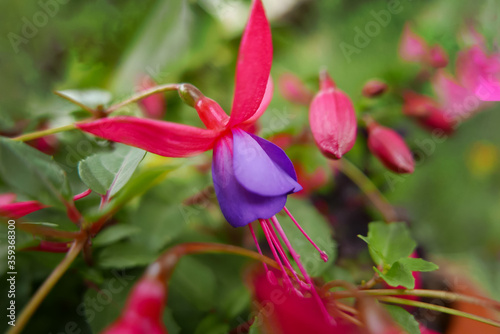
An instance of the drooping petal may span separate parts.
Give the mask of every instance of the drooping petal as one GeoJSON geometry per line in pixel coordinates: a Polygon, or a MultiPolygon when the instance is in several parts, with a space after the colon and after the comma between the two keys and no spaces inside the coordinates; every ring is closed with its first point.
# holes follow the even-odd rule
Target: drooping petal
{"type": "Polygon", "coordinates": [[[286,203],[287,195],[275,196],[268,197],[258,195],[249,191],[240,184],[235,176],[233,166],[233,141],[230,136],[226,136],[218,140],[214,148],[214,153],[212,167],[212,173],[215,192],[222,212],[227,221],[234,227],[239,227],[244,226],[259,218],[268,219],[283,209],[286,203]]]}
{"type": "Polygon", "coordinates": [[[500,101],[500,61],[497,56],[488,56],[479,46],[475,46],[468,49],[461,51],[457,57],[457,75],[461,84],[474,93],[481,101],[500,101]]]}
{"type": "Polygon", "coordinates": [[[450,74],[443,70],[438,70],[432,80],[432,85],[435,92],[442,107],[450,117],[457,118],[466,118],[476,111],[481,107],[482,103],[475,95],[475,94],[457,82],[450,74]]]}
{"type": "Polygon", "coordinates": [[[269,23],[266,17],[261,0],[254,0],[250,16],[241,41],[237,63],[235,85],[235,92],[231,114],[230,125],[236,125],[250,118],[257,110],[261,104],[266,88],[267,83],[270,73],[273,52],[271,34],[269,23]]]}
{"type": "Polygon", "coordinates": [[[191,126],[156,120],[144,119],[126,116],[121,117],[107,118],[85,123],[78,123],[77,127],[84,131],[106,139],[140,148],[152,153],[169,157],[182,157],[191,156],[208,150],[212,148],[216,139],[219,134],[217,131],[197,128],[191,126]]]}
{"type": "MultiPolygon", "coordinates": [[[[273,162],[277,165],[284,171],[293,179],[297,182],[297,175],[294,168],[293,164],[284,151],[280,147],[269,141],[255,135],[251,135],[253,139],[255,139],[265,152],[269,156],[273,162]]],[[[300,191],[297,188],[293,191],[300,191]]]]}
{"type": "Polygon", "coordinates": [[[2,193],[4,194],[0,194],[0,206],[12,203],[16,200],[17,195],[14,193],[2,193]]]}
{"type": "Polygon", "coordinates": [[[296,181],[295,171],[292,169],[293,177],[289,176],[291,163],[284,153],[277,153],[276,149],[281,150],[277,147],[273,148],[274,144],[268,142],[264,144],[273,152],[273,157],[277,159],[280,164],[276,164],[257,141],[249,134],[239,129],[232,129],[234,146],[233,153],[233,169],[236,178],[242,186],[251,192],[264,196],[275,196],[292,193],[296,189],[300,190],[301,188],[296,181]],[[281,168],[280,165],[285,166],[286,171],[281,168]]]}
{"type": "Polygon", "coordinates": [[[248,119],[241,124],[244,125],[250,125],[256,122],[262,115],[266,110],[270,103],[272,99],[274,91],[274,85],[271,76],[270,76],[267,84],[264,96],[259,107],[253,116],[248,119]]]}
{"type": "Polygon", "coordinates": [[[352,103],[347,95],[338,89],[332,88],[327,90],[321,91],[316,95],[311,104],[309,113],[310,127],[317,145],[325,156],[336,159],[339,159],[352,148],[355,142],[357,128],[356,115],[352,103]]]}
{"type": "Polygon", "coordinates": [[[3,216],[13,218],[20,218],[29,214],[47,207],[39,202],[35,201],[27,201],[23,202],[19,202],[2,205],[0,207],[0,216],[3,216]]]}

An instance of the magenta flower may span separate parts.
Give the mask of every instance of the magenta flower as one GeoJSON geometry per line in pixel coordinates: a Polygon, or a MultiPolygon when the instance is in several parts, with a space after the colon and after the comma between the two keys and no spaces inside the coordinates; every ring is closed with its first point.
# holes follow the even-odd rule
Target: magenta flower
{"type": "Polygon", "coordinates": [[[402,59],[408,62],[412,62],[421,63],[425,62],[429,51],[429,47],[426,41],[421,37],[414,32],[413,32],[409,23],[406,23],[404,28],[399,47],[399,54],[402,59]]]}
{"type": "MultiPolygon", "coordinates": [[[[161,119],[165,114],[166,109],[166,105],[164,97],[162,93],[158,93],[147,97],[139,101],[139,105],[144,115],[149,118],[156,119],[161,119]]],[[[149,76],[145,75],[138,83],[137,91],[143,91],[155,87],[156,85],[155,81],[149,76]]]]}
{"type": "Polygon", "coordinates": [[[379,159],[386,168],[396,173],[413,173],[415,164],[412,153],[400,135],[395,131],[389,128],[382,126],[371,119],[368,125],[368,147],[372,154],[379,159]]]}
{"type": "MultiPolygon", "coordinates": [[[[25,216],[33,212],[49,207],[35,200],[19,202],[15,202],[17,195],[13,193],[6,193],[4,194],[0,194],[0,216],[2,216],[17,219],[25,216]]],[[[78,200],[87,196],[91,193],[90,189],[80,194],[75,195],[73,199],[74,201],[78,200]]],[[[70,214],[70,208],[68,208],[68,214],[70,214]]]]}
{"type": "Polygon", "coordinates": [[[326,71],[323,71],[320,75],[320,91],[316,95],[310,105],[309,118],[311,130],[316,144],[325,156],[334,159],[339,159],[352,148],[356,140],[357,124],[355,111],[350,99],[344,92],[337,88],[335,84],[326,71]]]}
{"type": "Polygon", "coordinates": [[[162,121],[129,117],[115,117],[77,124],[80,129],[100,137],[140,148],[153,153],[169,157],[187,157],[213,149],[212,175],[216,194],[223,215],[233,227],[249,226],[257,246],[260,251],[251,223],[255,220],[259,221],[275,258],[281,266],[289,288],[299,292],[286,273],[285,266],[294,272],[282,246],[279,235],[292,255],[307,283],[302,283],[295,274],[299,287],[303,289],[311,289],[311,293],[319,300],[310,278],[301,263],[298,255],[292,247],[274,214],[284,209],[308,239],[318,250],[326,262],[327,256],[310,239],[285,207],[287,195],[301,190],[293,165],[282,149],[270,142],[247,132],[267,108],[272,95],[272,86],[269,81],[273,53],[270,27],[260,0],[255,0],[242,38],[237,62],[234,99],[230,118],[216,102],[204,96],[193,85],[181,84],[178,89],[182,98],[196,109],[206,129],[162,121]]]}
{"type": "Polygon", "coordinates": [[[124,309],[119,319],[102,332],[104,334],[168,334],[162,319],[167,294],[164,283],[152,278],[146,277],[137,282],[134,287],[128,298],[124,309]]]}
{"type": "Polygon", "coordinates": [[[408,91],[403,94],[404,101],[403,108],[404,114],[415,119],[422,126],[430,130],[438,129],[447,134],[453,133],[456,122],[453,115],[442,110],[438,103],[428,96],[419,94],[412,91],[408,91]]]}
{"type": "Polygon", "coordinates": [[[477,45],[462,51],[458,54],[456,63],[457,71],[457,76],[462,85],[477,96],[481,101],[500,101],[500,56],[497,54],[489,55],[479,46],[477,45]]]}

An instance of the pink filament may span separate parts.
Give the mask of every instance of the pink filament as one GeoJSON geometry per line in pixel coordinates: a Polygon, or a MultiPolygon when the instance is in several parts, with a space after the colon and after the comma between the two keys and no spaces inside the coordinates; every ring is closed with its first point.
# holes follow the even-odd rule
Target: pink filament
{"type": "Polygon", "coordinates": [[[290,212],[285,206],[284,209],[284,210],[286,213],[291,219],[295,224],[297,227],[306,238],[316,249],[320,254],[321,257],[324,262],[327,262],[328,260],[328,256],[325,251],[321,250],[312,240],[308,235],[302,228],[290,212]]]}
{"type": "Polygon", "coordinates": [[[292,257],[296,263],[300,270],[303,276],[306,281],[310,286],[311,293],[313,297],[319,305],[325,317],[329,320],[333,320],[327,310],[321,299],[318,294],[310,277],[300,261],[300,257],[292,246],[288,239],[279,222],[274,215],[271,220],[278,233],[282,239],[289,250],[292,257]]]}
{"type": "Polygon", "coordinates": [[[265,220],[261,219],[259,219],[259,221],[264,232],[264,234],[270,247],[274,257],[276,261],[279,265],[281,269],[281,270],[284,274],[285,282],[288,287],[294,289],[293,284],[285,269],[281,260],[277,252],[271,236],[270,233],[269,228],[267,225],[265,220]]]}
{"type": "MultiPolygon", "coordinates": [[[[262,252],[256,236],[253,227],[251,223],[249,224],[248,225],[253,238],[255,244],[259,254],[262,255],[264,254],[262,252]]],[[[263,262],[263,265],[265,269],[266,273],[268,273],[270,272],[267,266],[267,264],[263,262]]]]}
{"type": "MultiPolygon", "coordinates": [[[[296,272],[292,266],[275,232],[269,220],[266,220],[268,228],[271,233],[270,236],[271,234],[272,241],[277,249],[282,258],[285,263],[285,265],[291,272],[296,280],[303,288],[308,289],[310,287],[306,284],[298,277],[296,272]]],[[[286,271],[284,274],[287,275],[286,271]]]]}

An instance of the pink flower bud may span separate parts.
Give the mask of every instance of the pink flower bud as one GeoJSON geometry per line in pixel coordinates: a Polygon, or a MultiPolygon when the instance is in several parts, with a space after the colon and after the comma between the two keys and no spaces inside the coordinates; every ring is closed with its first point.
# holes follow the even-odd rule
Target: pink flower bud
{"type": "Polygon", "coordinates": [[[304,84],[298,77],[293,74],[289,73],[284,73],[279,79],[279,84],[278,82],[280,92],[286,99],[294,103],[304,105],[308,105],[313,98],[313,94],[304,84]]]}
{"type": "Polygon", "coordinates": [[[386,168],[396,173],[413,173],[415,163],[411,151],[398,133],[391,129],[380,125],[374,121],[370,121],[368,125],[368,146],[373,155],[379,159],[386,168]]]}
{"type": "Polygon", "coordinates": [[[320,79],[320,90],[311,103],[309,117],[312,134],[318,147],[325,156],[335,159],[339,159],[352,148],[355,142],[357,128],[356,115],[350,98],[343,92],[335,87],[335,84],[326,72],[322,72],[320,79]]]}
{"type": "Polygon", "coordinates": [[[162,317],[166,296],[166,291],[164,283],[152,278],[146,277],[137,282],[128,298],[127,302],[120,318],[103,332],[105,334],[166,334],[167,330],[162,322],[162,317]]]}
{"type": "Polygon", "coordinates": [[[439,106],[437,102],[427,96],[408,91],[404,93],[404,98],[403,113],[408,116],[415,118],[420,125],[430,130],[439,129],[445,133],[450,134],[454,132],[454,127],[456,123],[455,119],[450,115],[446,114],[439,106]]]}
{"type": "Polygon", "coordinates": [[[362,95],[366,97],[371,98],[379,96],[383,94],[387,91],[388,86],[385,82],[378,80],[374,79],[369,81],[364,85],[364,86],[362,90],[362,95]]]}
{"type": "Polygon", "coordinates": [[[440,46],[441,45],[436,44],[429,50],[428,61],[429,65],[435,68],[439,68],[446,67],[448,64],[448,56],[444,49],[440,46]]]}
{"type": "MultiPolygon", "coordinates": [[[[139,101],[139,105],[142,110],[144,115],[149,118],[156,119],[162,119],[165,113],[166,109],[166,105],[164,97],[162,93],[156,93],[158,94],[151,95],[139,101]]],[[[152,80],[149,76],[144,76],[139,83],[138,87],[138,91],[143,91],[157,86],[156,82],[152,80]]]]}

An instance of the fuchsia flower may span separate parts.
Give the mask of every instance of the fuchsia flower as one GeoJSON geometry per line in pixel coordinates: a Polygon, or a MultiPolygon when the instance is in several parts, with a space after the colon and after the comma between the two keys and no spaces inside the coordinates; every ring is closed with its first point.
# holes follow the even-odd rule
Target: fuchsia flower
{"type": "Polygon", "coordinates": [[[415,163],[411,151],[398,133],[392,129],[382,126],[371,119],[367,124],[368,132],[368,146],[373,155],[379,159],[384,165],[388,169],[396,173],[413,173],[415,163]]]}
{"type": "MultiPolygon", "coordinates": [[[[32,201],[15,202],[17,195],[13,193],[8,193],[4,194],[0,194],[0,216],[3,216],[16,219],[23,217],[33,212],[49,207],[37,201],[32,200],[32,201]]],[[[80,194],[75,195],[73,199],[74,201],[78,200],[87,196],[91,193],[90,189],[80,194]]]]}
{"type": "MultiPolygon", "coordinates": [[[[357,334],[361,332],[358,327],[340,318],[333,323],[323,317],[317,304],[311,297],[301,296],[294,294],[289,294],[284,287],[277,286],[270,283],[262,273],[257,273],[252,275],[250,282],[254,297],[258,303],[260,308],[260,314],[254,319],[270,333],[281,334],[319,334],[330,333],[357,334]]],[[[321,303],[328,307],[328,299],[322,298],[321,303]]]]}
{"type": "Polygon", "coordinates": [[[497,54],[489,55],[480,46],[476,45],[467,49],[463,50],[458,54],[456,63],[457,71],[457,76],[462,85],[467,89],[475,94],[481,101],[500,101],[500,55],[497,54]]]}
{"type": "Polygon", "coordinates": [[[485,106],[485,103],[479,100],[475,95],[475,94],[460,84],[447,72],[441,69],[435,73],[432,79],[432,85],[438,99],[440,105],[449,118],[458,120],[467,118],[480,109],[485,106]]]}
{"type": "MultiPolygon", "coordinates": [[[[149,118],[155,119],[159,119],[163,118],[166,110],[166,106],[164,97],[162,93],[158,93],[147,97],[138,102],[142,110],[144,115],[149,118]]],[[[155,87],[156,85],[152,78],[148,76],[144,76],[138,83],[138,91],[143,91],[155,87]]]]}
{"type": "Polygon", "coordinates": [[[103,334],[168,334],[162,320],[164,307],[166,300],[166,291],[164,283],[156,279],[145,277],[135,284],[132,291],[129,296],[127,302],[120,318],[113,323],[110,327],[103,331],[103,334]]]}
{"type": "Polygon", "coordinates": [[[320,73],[320,91],[314,98],[310,106],[309,118],[311,130],[316,143],[324,155],[330,158],[339,159],[353,147],[356,139],[357,124],[355,111],[350,98],[342,91],[336,88],[335,84],[326,71],[320,73]]]}
{"type": "MultiPolygon", "coordinates": [[[[328,257],[311,240],[285,207],[287,196],[302,189],[298,183],[293,165],[282,149],[270,142],[245,131],[262,115],[270,101],[272,93],[272,85],[268,84],[273,54],[270,27],[260,0],[254,0],[251,13],[242,38],[238,56],[234,99],[230,118],[216,102],[206,97],[192,85],[182,84],[178,89],[181,96],[188,104],[194,106],[207,129],[203,129],[169,122],[131,117],[119,117],[103,119],[76,125],[82,130],[100,137],[137,147],[156,154],[169,157],[187,157],[213,149],[212,175],[216,194],[223,215],[233,227],[249,226],[259,251],[260,251],[251,223],[254,219],[259,221],[275,258],[282,267],[287,287],[299,293],[301,289],[310,290],[317,301],[319,300],[310,278],[304,268],[275,216],[283,208],[311,243],[317,248],[325,262],[328,257]],[[294,271],[285,253],[278,235],[282,239],[306,280],[306,285],[295,275],[297,285],[293,285],[284,268],[294,271]]],[[[270,271],[269,278],[273,279],[270,271]]]]}
{"type": "Polygon", "coordinates": [[[403,96],[404,99],[403,112],[406,116],[414,117],[422,126],[431,130],[438,129],[442,130],[445,134],[449,134],[453,133],[456,122],[452,116],[446,113],[439,107],[438,103],[431,98],[411,91],[406,91],[403,96]]]}
{"type": "Polygon", "coordinates": [[[313,97],[313,94],[304,84],[298,77],[291,73],[284,73],[279,79],[279,89],[281,94],[288,100],[294,103],[302,105],[309,105],[313,97]]]}
{"type": "Polygon", "coordinates": [[[430,66],[430,67],[437,68],[446,67],[448,63],[448,56],[445,51],[440,45],[436,44],[431,47],[428,44],[423,38],[412,31],[409,23],[407,23],[404,28],[399,47],[399,54],[402,59],[408,62],[418,63],[430,66]]]}
{"type": "Polygon", "coordinates": [[[421,63],[425,62],[428,52],[429,47],[426,41],[421,37],[412,31],[409,23],[406,23],[404,28],[399,47],[399,54],[402,59],[408,62],[412,62],[421,63]]]}

